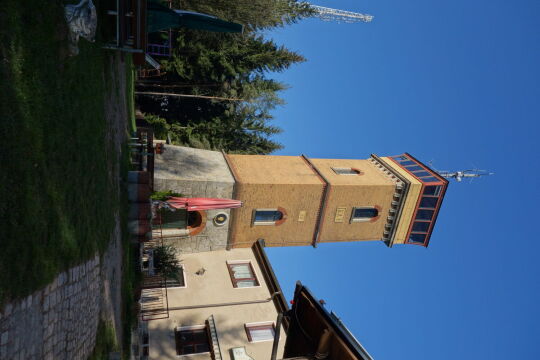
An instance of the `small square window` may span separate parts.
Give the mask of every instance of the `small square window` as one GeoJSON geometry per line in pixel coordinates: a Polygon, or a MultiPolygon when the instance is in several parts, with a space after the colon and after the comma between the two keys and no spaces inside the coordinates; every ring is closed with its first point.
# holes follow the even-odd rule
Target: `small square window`
{"type": "Polygon", "coordinates": [[[429,172],[425,171],[416,171],[418,172],[413,172],[413,174],[417,177],[421,178],[422,177],[431,176],[431,174],[429,172]]]}
{"type": "Polygon", "coordinates": [[[227,264],[232,282],[234,287],[237,288],[254,287],[259,285],[258,281],[256,277],[252,266],[250,262],[246,261],[247,262],[228,262],[227,264]]]}
{"type": "Polygon", "coordinates": [[[423,232],[427,233],[430,225],[432,223],[428,222],[418,222],[418,221],[413,223],[412,231],[415,232],[423,232]]]}
{"type": "Polygon", "coordinates": [[[413,165],[409,166],[406,166],[406,169],[412,172],[417,171],[424,170],[423,168],[417,165],[413,165]]]}
{"type": "Polygon", "coordinates": [[[438,196],[440,194],[441,190],[441,186],[426,186],[424,189],[424,190],[423,194],[426,195],[438,196]]]}
{"type": "Polygon", "coordinates": [[[436,207],[438,200],[438,198],[436,197],[422,197],[420,204],[420,207],[423,208],[429,208],[433,209],[436,207]]]}
{"type": "Polygon", "coordinates": [[[355,169],[351,168],[342,168],[332,167],[332,169],[336,174],[341,175],[360,175],[361,173],[361,172],[355,169]]]}
{"type": "Polygon", "coordinates": [[[413,161],[402,161],[399,163],[403,166],[415,165],[417,164],[413,161]]]}
{"type": "Polygon", "coordinates": [[[434,210],[426,210],[420,209],[417,211],[416,218],[416,219],[421,220],[431,220],[434,214],[434,210]]]}
{"type": "Polygon", "coordinates": [[[245,324],[245,327],[248,339],[251,342],[272,341],[274,340],[275,332],[274,324],[270,322],[268,323],[259,323],[245,324]]]}
{"type": "Polygon", "coordinates": [[[210,344],[207,331],[206,326],[200,325],[202,326],[188,327],[180,327],[175,330],[175,335],[176,349],[177,355],[186,355],[193,354],[206,353],[210,352],[210,344]]]}
{"type": "Polygon", "coordinates": [[[432,176],[428,176],[430,177],[425,177],[421,178],[421,181],[425,183],[432,182],[439,182],[440,180],[432,176]]]}
{"type": "Polygon", "coordinates": [[[410,243],[422,244],[425,242],[427,234],[420,234],[414,233],[410,235],[409,240],[410,243]]]}

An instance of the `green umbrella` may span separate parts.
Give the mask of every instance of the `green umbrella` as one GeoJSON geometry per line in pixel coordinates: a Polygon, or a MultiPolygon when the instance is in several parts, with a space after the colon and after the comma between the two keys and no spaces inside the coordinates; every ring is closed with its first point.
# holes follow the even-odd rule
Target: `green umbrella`
{"type": "Polygon", "coordinates": [[[223,32],[238,33],[243,31],[243,25],[225,21],[209,15],[193,12],[170,9],[156,1],[149,0],[147,4],[147,32],[150,33],[173,28],[185,27],[186,28],[218,32],[223,32]]]}

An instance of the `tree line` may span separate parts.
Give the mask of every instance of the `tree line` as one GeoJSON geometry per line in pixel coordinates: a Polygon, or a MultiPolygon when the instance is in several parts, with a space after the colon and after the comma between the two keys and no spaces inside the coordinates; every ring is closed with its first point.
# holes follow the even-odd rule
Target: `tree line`
{"type": "MultiPolygon", "coordinates": [[[[146,120],[153,125],[156,135],[162,138],[169,137],[173,144],[216,150],[224,150],[232,153],[267,154],[279,149],[281,145],[272,139],[272,135],[280,133],[281,129],[272,125],[272,110],[284,103],[279,94],[288,86],[269,77],[270,72],[282,72],[294,64],[306,61],[303,56],[282,46],[267,38],[268,30],[289,25],[315,14],[309,3],[292,0],[173,0],[173,8],[199,12],[216,16],[222,19],[244,24],[243,34],[219,33],[186,29],[175,30],[172,57],[160,58],[162,69],[167,73],[157,78],[139,80],[136,85],[139,92],[165,93],[180,95],[137,95],[138,105],[146,116],[146,120]]],[[[150,34],[149,42],[163,42],[166,34],[150,34]]]]}

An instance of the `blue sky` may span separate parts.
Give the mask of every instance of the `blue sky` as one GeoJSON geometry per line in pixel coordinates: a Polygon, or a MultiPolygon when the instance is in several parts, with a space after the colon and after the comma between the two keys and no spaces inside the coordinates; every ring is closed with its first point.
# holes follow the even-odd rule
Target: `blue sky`
{"type": "Polygon", "coordinates": [[[391,0],[339,1],[317,1],[320,5],[373,14],[375,18],[370,24],[337,24],[311,19],[269,34],[278,42],[305,55],[308,61],[275,76],[292,87],[283,94],[288,104],[275,112],[277,125],[285,130],[277,139],[286,147],[277,154],[296,155],[305,154],[313,158],[367,158],[371,152],[382,156],[409,152],[424,162],[432,161],[438,169],[451,170],[475,167],[496,172],[493,176],[469,182],[451,183],[428,249],[411,245],[396,246],[390,249],[378,242],[322,245],[318,248],[270,248],[268,252],[287,297],[291,298],[295,280],[301,280],[319,297],[326,300],[328,309],[335,311],[376,359],[540,359],[540,267],[538,257],[540,248],[536,227],[539,177],[538,140],[540,113],[540,1],[457,0],[445,2],[421,0],[401,1],[391,0]]]}

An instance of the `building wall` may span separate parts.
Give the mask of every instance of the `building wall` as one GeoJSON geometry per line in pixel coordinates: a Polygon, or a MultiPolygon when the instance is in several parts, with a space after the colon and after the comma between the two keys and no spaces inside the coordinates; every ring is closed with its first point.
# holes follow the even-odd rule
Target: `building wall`
{"type": "Polygon", "coordinates": [[[401,244],[405,243],[408,230],[413,219],[415,208],[421,194],[422,183],[396,164],[388,157],[382,157],[381,159],[409,181],[410,183],[408,193],[403,206],[401,215],[394,239],[394,244],[401,244]]]}
{"type": "Polygon", "coordinates": [[[395,190],[395,183],[387,177],[368,160],[328,159],[311,159],[311,161],[330,184],[329,192],[322,224],[319,242],[371,240],[378,240],[382,238],[385,224],[395,190]],[[360,222],[350,222],[352,212],[354,207],[376,207],[379,211],[379,216],[372,221],[360,222]],[[335,173],[332,167],[353,168],[361,171],[361,175],[340,175],[335,173]],[[343,216],[337,217],[338,210],[343,216]]]}
{"type": "Polygon", "coordinates": [[[321,181],[301,156],[281,156],[259,155],[228,155],[228,158],[236,173],[238,183],[246,184],[305,184],[320,185],[321,181]]]}
{"type": "MultiPolygon", "coordinates": [[[[176,358],[174,329],[179,326],[203,325],[208,318],[213,314],[215,322],[223,359],[231,359],[230,350],[235,347],[245,347],[248,354],[255,359],[266,359],[270,357],[273,342],[269,341],[254,343],[249,342],[245,331],[244,324],[258,322],[276,322],[277,312],[273,301],[267,301],[271,296],[259,266],[251,249],[235,249],[228,251],[218,251],[179,255],[185,270],[186,288],[168,289],[169,319],[153,320],[148,322],[150,353],[150,359],[176,358]],[[234,288],[228,270],[227,261],[244,260],[250,261],[260,286],[248,288],[234,288]],[[214,305],[235,302],[246,302],[263,299],[264,303],[218,306],[214,305]],[[205,268],[203,275],[197,275],[196,271],[205,268]],[[190,306],[195,308],[189,309],[184,308],[190,306]],[[213,305],[209,307],[201,307],[205,305],[213,305]]],[[[278,359],[282,357],[285,340],[285,333],[282,328],[278,355],[278,359]]],[[[187,359],[210,359],[210,356],[201,354],[181,357],[187,359]]]]}
{"type": "Polygon", "coordinates": [[[323,187],[323,183],[317,184],[278,184],[272,185],[250,184],[242,184],[238,186],[238,198],[244,202],[243,208],[233,209],[233,229],[232,234],[234,247],[248,247],[259,238],[265,239],[267,246],[285,246],[308,245],[312,243],[323,187]],[[253,225],[253,214],[255,209],[280,209],[284,214],[284,221],[279,225],[253,225]]]}
{"type": "Polygon", "coordinates": [[[259,238],[264,238],[267,246],[285,246],[308,245],[312,243],[319,208],[324,186],[323,182],[303,158],[296,156],[228,155],[229,160],[235,172],[237,179],[236,197],[244,202],[243,208],[233,210],[233,216],[232,243],[234,247],[248,247],[259,238]],[[253,225],[253,215],[255,209],[280,209],[284,214],[284,220],[278,225],[253,225]]]}
{"type": "MultiPolygon", "coordinates": [[[[158,191],[171,190],[187,197],[233,198],[234,179],[221,152],[170,145],[166,145],[164,154],[155,156],[154,189],[158,191]]],[[[166,241],[173,245],[182,253],[200,252],[226,248],[229,229],[229,222],[222,226],[215,226],[212,219],[220,212],[226,213],[230,217],[230,210],[211,210],[205,212],[206,220],[203,230],[192,236],[182,236],[184,232],[179,230],[177,236],[171,238],[166,241]]]]}

